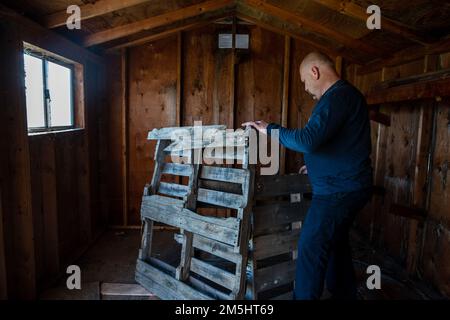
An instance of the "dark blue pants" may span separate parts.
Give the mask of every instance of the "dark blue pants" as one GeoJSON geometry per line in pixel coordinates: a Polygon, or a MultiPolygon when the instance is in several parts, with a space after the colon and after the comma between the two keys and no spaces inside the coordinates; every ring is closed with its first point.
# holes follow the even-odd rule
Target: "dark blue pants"
{"type": "Polygon", "coordinates": [[[349,241],[349,231],[356,215],[365,205],[371,197],[371,188],[348,193],[339,193],[328,195],[313,195],[312,202],[301,228],[298,244],[298,252],[294,299],[303,300],[319,299],[322,294],[325,281],[328,290],[332,295],[332,299],[356,299],[356,285],[349,241]]]}

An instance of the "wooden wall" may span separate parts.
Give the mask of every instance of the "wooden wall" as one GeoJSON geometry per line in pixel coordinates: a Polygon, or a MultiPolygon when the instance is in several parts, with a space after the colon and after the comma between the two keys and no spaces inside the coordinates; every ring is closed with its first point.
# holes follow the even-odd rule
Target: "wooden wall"
{"type": "Polygon", "coordinates": [[[98,57],[55,34],[5,8],[0,7],[1,77],[2,89],[0,93],[0,118],[2,122],[0,129],[1,141],[0,180],[2,215],[1,245],[4,249],[4,275],[7,281],[0,281],[1,293],[11,298],[32,298],[59,275],[65,274],[66,266],[74,262],[106,225],[106,212],[103,208],[102,191],[103,183],[100,176],[106,155],[103,149],[102,129],[105,97],[102,61],[98,57]],[[77,109],[77,120],[83,129],[59,133],[27,135],[23,54],[23,41],[52,52],[82,65],[82,78],[76,99],[83,107],[77,109]]]}
{"type": "MultiPolygon", "coordinates": [[[[450,255],[450,208],[449,204],[450,190],[447,185],[450,135],[450,106],[448,97],[436,97],[428,99],[419,99],[381,104],[380,111],[390,116],[391,125],[387,126],[372,122],[372,159],[374,170],[375,185],[385,187],[385,196],[375,195],[371,203],[358,218],[358,227],[366,233],[373,245],[384,250],[393,257],[408,271],[411,276],[423,279],[431,284],[444,295],[450,296],[450,269],[449,265],[450,255]],[[391,207],[394,204],[425,211],[425,217],[415,217],[410,210],[400,213],[391,207]],[[430,160],[430,170],[427,169],[430,160]]],[[[391,67],[386,67],[372,73],[359,75],[355,66],[349,66],[346,70],[350,80],[367,95],[371,88],[381,82],[449,68],[449,53],[424,57],[415,61],[391,67]]]]}

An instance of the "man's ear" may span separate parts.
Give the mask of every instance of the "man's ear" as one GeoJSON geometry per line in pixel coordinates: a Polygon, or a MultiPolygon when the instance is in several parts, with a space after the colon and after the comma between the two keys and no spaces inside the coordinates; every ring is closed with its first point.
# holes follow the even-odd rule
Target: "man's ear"
{"type": "Polygon", "coordinates": [[[320,74],[319,69],[317,66],[313,66],[311,69],[311,74],[312,72],[313,79],[318,80],[320,78],[320,74]]]}

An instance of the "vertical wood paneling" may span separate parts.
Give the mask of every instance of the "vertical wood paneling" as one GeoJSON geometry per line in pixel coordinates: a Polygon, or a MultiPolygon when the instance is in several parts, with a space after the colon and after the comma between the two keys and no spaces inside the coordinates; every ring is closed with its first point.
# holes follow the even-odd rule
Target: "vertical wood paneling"
{"type": "Polygon", "coordinates": [[[176,125],[177,44],[177,37],[173,36],[156,42],[130,49],[129,56],[129,134],[128,147],[130,151],[128,159],[129,163],[129,212],[128,221],[130,225],[140,225],[140,203],[145,184],[150,181],[153,164],[153,156],[155,145],[154,141],[150,142],[146,139],[148,132],[154,128],[176,125]]]}
{"type": "Polygon", "coordinates": [[[21,53],[23,48],[19,32],[16,26],[5,21],[0,21],[0,42],[2,46],[0,53],[0,60],[2,64],[0,75],[0,82],[2,86],[0,93],[0,99],[2,106],[0,110],[0,119],[5,119],[0,127],[0,168],[0,180],[2,192],[2,200],[4,220],[4,227],[6,266],[8,273],[8,294],[9,298],[30,299],[36,296],[34,243],[30,176],[30,163],[27,130],[26,107],[24,85],[23,55],[21,53]]]}

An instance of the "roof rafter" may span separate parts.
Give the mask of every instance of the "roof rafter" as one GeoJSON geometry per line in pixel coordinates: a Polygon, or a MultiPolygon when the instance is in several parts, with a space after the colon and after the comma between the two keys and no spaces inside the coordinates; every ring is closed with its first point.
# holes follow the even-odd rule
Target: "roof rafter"
{"type": "MultiPolygon", "coordinates": [[[[323,52],[332,55],[342,55],[341,51],[320,44],[302,35],[287,30],[263,21],[259,19],[240,12],[238,11],[236,14],[237,18],[254,24],[260,27],[279,34],[291,36],[292,38],[297,39],[301,41],[306,44],[310,45],[323,52]]],[[[360,64],[360,61],[351,56],[345,56],[349,61],[360,64]]]]}
{"type": "MultiPolygon", "coordinates": [[[[315,2],[347,16],[349,16],[363,21],[367,21],[368,15],[364,8],[354,3],[349,1],[337,0],[312,0],[315,2]]],[[[419,35],[417,31],[398,22],[385,17],[382,14],[381,19],[381,28],[404,37],[421,44],[426,44],[431,42],[432,40],[419,35]]]]}
{"type": "Polygon", "coordinates": [[[263,0],[242,0],[242,2],[260,11],[287,21],[296,25],[304,27],[314,33],[319,34],[337,41],[349,48],[353,49],[360,50],[372,56],[380,56],[380,50],[358,39],[353,38],[335,30],[329,28],[315,21],[269,3],[263,0]]]}
{"type": "Polygon", "coordinates": [[[145,36],[139,38],[124,42],[107,49],[106,52],[112,52],[123,48],[135,46],[143,44],[160,39],[174,35],[181,31],[185,31],[205,26],[218,20],[233,16],[233,12],[225,12],[205,19],[200,21],[184,23],[183,25],[172,28],[172,27],[167,28],[167,29],[157,33],[145,36]]]}
{"type": "Polygon", "coordinates": [[[205,2],[175,10],[170,12],[138,21],[102,31],[92,34],[86,37],[83,44],[87,47],[107,42],[116,39],[134,34],[139,32],[148,30],[184,19],[195,16],[229,7],[236,5],[233,0],[210,0],[205,2]]]}
{"type": "MultiPolygon", "coordinates": [[[[149,0],[99,0],[94,3],[90,3],[80,6],[81,21],[103,15],[112,12],[138,5],[144,3],[149,2],[149,0]]],[[[48,28],[55,28],[66,24],[69,14],[64,10],[43,17],[42,20],[43,24],[48,28]]]]}

